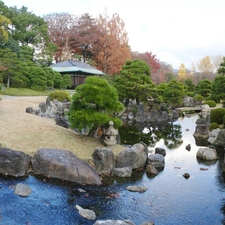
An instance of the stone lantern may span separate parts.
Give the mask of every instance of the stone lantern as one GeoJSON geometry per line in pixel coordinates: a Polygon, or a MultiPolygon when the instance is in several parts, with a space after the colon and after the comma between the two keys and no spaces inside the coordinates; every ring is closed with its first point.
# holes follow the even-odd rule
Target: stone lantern
{"type": "Polygon", "coordinates": [[[116,145],[117,142],[116,137],[117,133],[118,135],[118,130],[117,130],[112,126],[114,125],[113,121],[110,121],[109,124],[109,126],[104,133],[105,137],[104,142],[106,145],[107,146],[112,146],[116,145]]]}

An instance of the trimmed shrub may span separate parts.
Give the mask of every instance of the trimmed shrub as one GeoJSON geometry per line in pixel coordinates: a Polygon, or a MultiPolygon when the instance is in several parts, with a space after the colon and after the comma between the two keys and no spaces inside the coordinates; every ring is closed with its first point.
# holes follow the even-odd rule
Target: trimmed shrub
{"type": "Polygon", "coordinates": [[[195,93],[196,92],[187,92],[187,95],[190,97],[194,97],[195,93]]]}
{"type": "Polygon", "coordinates": [[[219,124],[223,124],[223,120],[225,113],[225,108],[217,108],[212,110],[211,109],[210,116],[210,122],[212,123],[214,122],[219,124]]]}
{"type": "Polygon", "coordinates": [[[200,94],[196,94],[194,97],[195,100],[202,101],[204,100],[204,97],[201,95],[200,94]]]}
{"type": "Polygon", "coordinates": [[[216,107],[216,102],[212,100],[207,100],[209,101],[206,101],[202,104],[206,104],[209,105],[210,109],[212,107],[216,107]]]}
{"type": "Polygon", "coordinates": [[[51,102],[53,99],[57,99],[57,100],[62,102],[63,100],[67,100],[69,103],[72,99],[70,95],[67,91],[58,90],[56,91],[55,91],[49,94],[51,95],[49,95],[51,102]]]}
{"type": "Polygon", "coordinates": [[[212,99],[211,95],[210,95],[206,97],[207,102],[208,100],[212,100],[212,99]]]}
{"type": "Polygon", "coordinates": [[[219,128],[219,124],[214,122],[212,123],[211,123],[209,128],[210,130],[211,131],[215,129],[219,128]]]}

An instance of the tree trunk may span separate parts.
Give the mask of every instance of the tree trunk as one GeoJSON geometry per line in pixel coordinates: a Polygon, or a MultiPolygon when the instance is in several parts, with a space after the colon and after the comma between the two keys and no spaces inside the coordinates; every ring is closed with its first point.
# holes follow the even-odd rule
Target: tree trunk
{"type": "Polygon", "coordinates": [[[93,137],[94,137],[94,135],[98,127],[99,126],[94,125],[91,129],[88,134],[88,136],[93,137]]]}

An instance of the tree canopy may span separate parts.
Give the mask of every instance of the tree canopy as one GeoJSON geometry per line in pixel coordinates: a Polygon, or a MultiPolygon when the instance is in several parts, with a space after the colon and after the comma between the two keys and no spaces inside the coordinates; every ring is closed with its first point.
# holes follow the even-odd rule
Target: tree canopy
{"type": "Polygon", "coordinates": [[[127,103],[129,99],[133,100],[137,100],[136,101],[138,105],[141,101],[145,101],[148,99],[146,98],[151,98],[152,93],[153,89],[155,86],[151,81],[150,76],[150,69],[147,64],[143,61],[139,60],[128,60],[124,66],[123,66],[119,76],[116,77],[114,85],[118,91],[120,99],[121,100],[126,100],[127,103]]]}
{"type": "Polygon", "coordinates": [[[112,86],[108,83],[106,79],[96,76],[91,76],[86,79],[84,84],[78,86],[75,93],[72,98],[72,103],[68,114],[70,123],[71,123],[71,127],[80,129],[87,128],[91,131],[95,130],[97,127],[107,125],[109,121],[113,121],[116,127],[121,126],[121,120],[115,116],[120,111],[124,108],[120,102],[118,96],[117,90],[112,86]]]}

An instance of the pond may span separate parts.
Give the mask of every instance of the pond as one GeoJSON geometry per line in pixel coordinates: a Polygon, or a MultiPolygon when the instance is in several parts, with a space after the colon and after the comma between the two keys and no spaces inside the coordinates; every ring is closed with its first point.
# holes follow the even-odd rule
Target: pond
{"type": "MultiPolygon", "coordinates": [[[[222,175],[223,165],[223,150],[218,150],[220,158],[217,162],[207,164],[196,159],[196,153],[199,148],[195,143],[193,136],[197,115],[190,116],[178,119],[174,124],[173,128],[168,128],[170,132],[167,134],[163,131],[151,132],[151,137],[154,143],[154,147],[150,144],[150,149],[157,147],[162,147],[166,149],[167,153],[165,160],[165,168],[154,178],[149,177],[142,171],[136,171],[132,177],[128,179],[110,179],[106,180],[104,185],[99,187],[94,186],[80,186],[73,183],[51,179],[33,176],[18,178],[0,177],[0,224],[15,225],[40,225],[50,224],[59,225],[71,225],[92,224],[96,221],[89,221],[81,217],[75,207],[76,204],[95,211],[98,220],[111,219],[129,219],[138,225],[145,221],[153,221],[157,224],[179,225],[182,224],[225,224],[225,183],[222,175]],[[21,197],[14,194],[14,187],[19,181],[31,187],[33,193],[28,197],[21,197]],[[142,185],[148,188],[147,192],[141,193],[128,192],[125,188],[129,185],[142,185]],[[190,178],[186,180],[183,176],[184,173],[190,173],[190,178]],[[187,151],[184,146],[191,143],[191,150],[187,151]],[[80,192],[79,188],[83,189],[87,192],[80,192]],[[156,137],[157,132],[162,135],[156,137]],[[201,168],[206,168],[209,170],[201,170],[201,168]]],[[[145,134],[150,135],[149,129],[145,129],[145,134]]]]}

